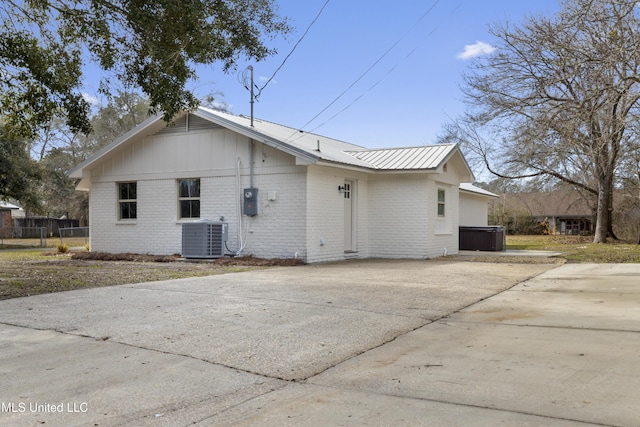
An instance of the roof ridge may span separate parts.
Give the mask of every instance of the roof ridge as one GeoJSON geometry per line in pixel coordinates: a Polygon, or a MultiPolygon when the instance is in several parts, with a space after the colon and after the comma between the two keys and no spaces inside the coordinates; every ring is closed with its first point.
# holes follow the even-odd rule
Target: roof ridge
{"type": "Polygon", "coordinates": [[[410,149],[430,147],[449,146],[454,146],[458,144],[454,143],[438,143],[436,144],[429,144],[409,146],[394,147],[372,148],[370,149],[366,148],[363,150],[354,151],[356,150],[344,150],[345,153],[351,153],[349,152],[357,153],[370,152],[379,151],[402,150],[406,150],[410,149]]]}
{"type": "MultiPolygon", "coordinates": [[[[296,128],[286,125],[265,119],[256,117],[254,115],[253,122],[260,122],[288,129],[296,133],[303,133],[309,135],[316,136],[322,138],[365,149],[366,147],[361,146],[344,140],[335,138],[320,134],[305,131],[301,129],[296,128]]],[[[229,115],[236,117],[250,120],[250,116],[242,114],[236,114],[229,112],[214,110],[210,108],[206,107],[198,107],[204,109],[208,112],[216,114],[217,113],[221,113],[229,115]]],[[[289,142],[294,142],[295,138],[293,141],[286,141],[289,142]]]]}

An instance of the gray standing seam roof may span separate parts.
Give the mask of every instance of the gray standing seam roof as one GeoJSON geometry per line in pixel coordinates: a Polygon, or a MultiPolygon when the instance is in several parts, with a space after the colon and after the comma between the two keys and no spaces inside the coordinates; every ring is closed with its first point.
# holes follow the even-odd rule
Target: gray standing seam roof
{"type": "MultiPolygon", "coordinates": [[[[442,144],[425,146],[379,149],[368,149],[352,144],[319,135],[304,132],[285,126],[257,119],[254,120],[254,126],[250,126],[249,118],[199,107],[193,114],[214,123],[240,131],[251,138],[257,138],[278,148],[297,156],[304,156],[312,161],[323,160],[336,163],[382,171],[423,170],[435,170],[456,150],[457,144],[442,144]]],[[[158,125],[162,119],[159,115],[148,119],[95,154],[70,171],[69,176],[82,179],[83,170],[104,155],[148,128],[158,125]]]]}
{"type": "Polygon", "coordinates": [[[346,153],[360,160],[371,164],[374,168],[382,170],[406,170],[429,169],[436,169],[442,162],[452,151],[457,146],[454,144],[439,144],[437,145],[399,148],[379,149],[356,151],[346,151],[346,153]]]}

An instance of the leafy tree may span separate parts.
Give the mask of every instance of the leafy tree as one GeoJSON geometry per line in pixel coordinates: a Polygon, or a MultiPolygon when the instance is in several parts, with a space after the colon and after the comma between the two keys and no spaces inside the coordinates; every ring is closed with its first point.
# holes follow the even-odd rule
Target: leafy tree
{"type": "Polygon", "coordinates": [[[233,68],[241,55],[259,61],[275,51],[265,45],[263,39],[290,32],[285,19],[278,16],[274,0],[195,0],[189,1],[167,0],[109,0],[33,0],[29,1],[5,0],[0,5],[0,115],[3,119],[6,132],[30,136],[42,125],[50,122],[53,117],[64,117],[71,130],[89,133],[91,128],[89,104],[83,99],[80,89],[85,56],[107,71],[107,78],[102,82],[101,91],[109,93],[110,79],[116,79],[128,87],[138,87],[148,96],[152,112],[162,112],[168,122],[177,112],[197,106],[197,100],[191,92],[185,89],[185,84],[195,76],[194,66],[198,64],[213,64],[220,61],[224,72],[233,68]]]}
{"type": "Polygon", "coordinates": [[[41,171],[39,166],[29,155],[24,140],[10,136],[0,126],[0,199],[5,200],[10,198],[20,201],[26,208],[33,209],[37,209],[40,204],[35,187],[35,183],[41,178],[41,171]]]}
{"type": "Polygon", "coordinates": [[[491,172],[500,177],[517,178],[545,177],[564,182],[594,194],[597,198],[597,213],[594,243],[605,242],[608,235],[613,236],[612,222],[613,192],[622,153],[629,149],[629,142],[638,136],[630,125],[638,120],[638,102],[640,98],[640,25],[638,1],[600,0],[565,0],[559,13],[552,17],[529,17],[519,28],[503,22],[490,28],[497,41],[497,50],[491,55],[477,60],[465,78],[464,92],[470,109],[467,117],[454,126],[455,134],[466,143],[470,150],[481,158],[491,172]]]}

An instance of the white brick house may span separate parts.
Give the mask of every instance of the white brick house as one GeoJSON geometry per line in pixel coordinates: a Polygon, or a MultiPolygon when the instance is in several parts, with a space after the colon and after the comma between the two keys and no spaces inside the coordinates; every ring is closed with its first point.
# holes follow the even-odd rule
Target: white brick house
{"type": "Polygon", "coordinates": [[[91,251],[181,254],[182,223],[201,220],[221,220],[229,225],[228,248],[230,253],[240,252],[266,258],[299,257],[311,262],[377,257],[392,258],[429,258],[458,252],[459,184],[473,181],[473,175],[456,144],[370,150],[351,144],[258,120],[252,126],[248,118],[200,108],[175,118],[173,126],[167,127],[160,117],[152,117],[69,172],[71,177],[80,179],[76,189],[90,192],[91,251]],[[257,215],[243,215],[243,190],[247,188],[257,188],[257,215]]]}

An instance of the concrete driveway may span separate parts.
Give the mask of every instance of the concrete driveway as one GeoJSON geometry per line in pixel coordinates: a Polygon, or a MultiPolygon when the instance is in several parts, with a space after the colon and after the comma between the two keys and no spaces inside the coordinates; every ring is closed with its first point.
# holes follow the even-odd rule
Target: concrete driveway
{"type": "Polygon", "coordinates": [[[94,426],[343,425],[637,425],[640,402],[636,395],[640,385],[640,265],[568,265],[520,264],[470,262],[459,258],[427,261],[357,261],[335,264],[273,269],[218,276],[75,291],[0,302],[0,425],[94,426]]]}

